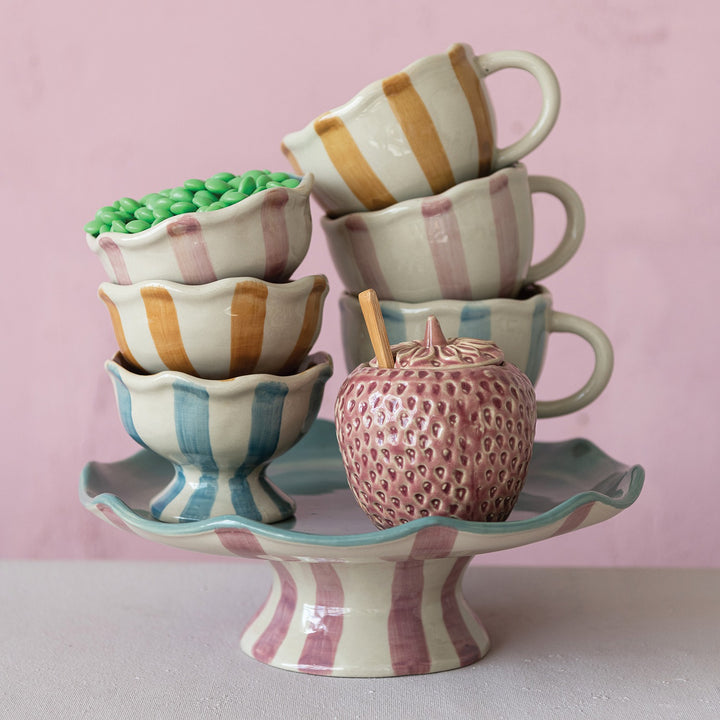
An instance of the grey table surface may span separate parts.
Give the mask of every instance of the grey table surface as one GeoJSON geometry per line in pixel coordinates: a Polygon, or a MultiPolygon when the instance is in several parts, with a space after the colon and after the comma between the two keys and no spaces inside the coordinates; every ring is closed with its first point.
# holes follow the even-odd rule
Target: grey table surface
{"type": "Polygon", "coordinates": [[[433,675],[376,679],[327,678],[293,673],[266,666],[241,653],[238,635],[265,598],[271,583],[270,568],[260,561],[150,563],[101,561],[5,561],[0,562],[0,717],[4,719],[44,718],[141,719],[268,718],[363,719],[468,718],[562,720],[566,718],[703,720],[720,718],[720,569],[591,569],[470,566],[464,582],[465,596],[486,625],[493,644],[489,654],[473,666],[433,675]]]}

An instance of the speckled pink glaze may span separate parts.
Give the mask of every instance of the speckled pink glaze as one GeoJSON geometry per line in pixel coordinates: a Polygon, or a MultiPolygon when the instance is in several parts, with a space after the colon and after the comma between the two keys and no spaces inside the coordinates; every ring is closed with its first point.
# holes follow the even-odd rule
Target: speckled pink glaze
{"type": "Polygon", "coordinates": [[[532,383],[517,367],[505,361],[502,350],[492,342],[465,338],[445,340],[436,317],[430,317],[424,342],[407,342],[393,346],[394,368],[378,368],[376,358],[353,369],[340,388],[335,407],[337,435],[350,486],[359,504],[378,528],[386,528],[425,516],[438,515],[476,521],[502,521],[508,517],[523,486],[531,456],[536,422],[536,401],[532,383]]]}

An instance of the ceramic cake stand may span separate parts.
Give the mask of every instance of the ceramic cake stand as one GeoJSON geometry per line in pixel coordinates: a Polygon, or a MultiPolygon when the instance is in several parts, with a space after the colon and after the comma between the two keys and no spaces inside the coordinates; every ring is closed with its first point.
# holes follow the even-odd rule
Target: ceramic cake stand
{"type": "Polygon", "coordinates": [[[489,649],[489,636],[463,597],[460,583],[472,556],[525,545],[607,520],[632,504],[641,492],[644,475],[642,467],[619,464],[587,440],[578,439],[557,443],[536,443],[525,487],[510,518],[504,523],[479,523],[430,516],[388,530],[376,531],[354,500],[347,484],[332,423],[320,419],[297,446],[273,463],[268,473],[275,483],[298,501],[295,519],[267,526],[235,515],[181,524],[162,523],[148,513],[149,501],[173,476],[172,466],[146,449],[118,463],[88,463],[81,476],[80,500],[90,511],[116,526],[154,542],[200,552],[269,560],[275,576],[270,594],[242,635],[241,649],[263,663],[298,672],[353,677],[375,677],[427,673],[461,667],[479,660],[489,649]]]}

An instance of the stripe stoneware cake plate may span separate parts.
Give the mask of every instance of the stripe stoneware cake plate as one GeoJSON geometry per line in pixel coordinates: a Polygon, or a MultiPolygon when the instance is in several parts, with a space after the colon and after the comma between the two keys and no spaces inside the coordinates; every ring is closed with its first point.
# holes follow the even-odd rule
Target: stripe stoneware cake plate
{"type": "Polygon", "coordinates": [[[332,422],[318,419],[304,439],[272,464],[268,472],[274,483],[293,496],[298,504],[295,517],[270,526],[234,515],[181,524],[164,523],[151,518],[148,501],[174,472],[170,463],[147,450],[115,463],[89,462],[80,480],[80,500],[91,512],[115,526],[152,541],[183,549],[220,555],[267,559],[275,575],[268,598],[242,634],[241,647],[248,655],[273,666],[303,673],[352,677],[373,677],[421,674],[463,667],[482,658],[490,648],[489,636],[461,593],[462,577],[473,556],[529,544],[605,521],[633,504],[641,492],[645,473],[640,466],[620,463],[583,438],[553,443],[536,442],[524,488],[508,521],[497,523],[473,522],[441,517],[424,518],[378,532],[356,503],[348,486],[332,422]]]}

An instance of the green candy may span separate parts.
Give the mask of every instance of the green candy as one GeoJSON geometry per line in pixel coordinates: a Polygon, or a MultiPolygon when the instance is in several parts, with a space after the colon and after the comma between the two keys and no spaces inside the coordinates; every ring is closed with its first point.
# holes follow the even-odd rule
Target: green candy
{"type": "Polygon", "coordinates": [[[149,228],[151,225],[150,223],[140,220],[132,220],[126,224],[126,228],[128,232],[133,233],[140,232],[149,228]]]}
{"type": "Polygon", "coordinates": [[[149,207],[141,206],[135,212],[134,218],[139,220],[151,223],[155,218],[153,211],[149,207]]]}
{"type": "Polygon", "coordinates": [[[238,187],[238,191],[248,195],[252,194],[256,189],[256,185],[254,177],[247,174],[242,177],[242,178],[240,183],[238,187]]]}
{"type": "Polygon", "coordinates": [[[232,173],[226,172],[219,172],[212,176],[209,180],[221,180],[227,182],[236,176],[232,173]]]}
{"type": "Polygon", "coordinates": [[[217,195],[221,195],[228,190],[231,189],[227,181],[223,180],[224,179],[214,177],[209,179],[205,183],[205,188],[209,191],[217,195]]]}
{"type": "Polygon", "coordinates": [[[169,208],[173,215],[178,215],[188,213],[195,212],[197,208],[192,201],[177,201],[169,208]]]}
{"type": "Polygon", "coordinates": [[[157,216],[158,212],[168,211],[175,201],[169,198],[160,196],[159,198],[154,201],[152,205],[148,205],[155,215],[157,216]]]}
{"type": "Polygon", "coordinates": [[[140,232],[173,216],[187,213],[212,211],[233,205],[263,190],[276,187],[296,188],[302,179],[282,171],[274,172],[268,170],[254,169],[238,175],[227,172],[217,173],[206,180],[191,178],[184,181],[182,185],[147,194],[138,201],[130,197],[123,197],[99,209],[94,219],[85,224],[84,228],[87,233],[95,236],[108,231],[127,233],[140,232]]]}
{"type": "Polygon", "coordinates": [[[231,189],[226,192],[221,196],[220,200],[228,204],[228,205],[237,203],[246,198],[248,196],[245,194],[231,189]]]}
{"type": "Polygon", "coordinates": [[[110,206],[102,206],[96,213],[96,219],[100,220],[104,224],[111,224],[112,220],[118,219],[117,215],[117,211],[114,207],[110,206]]]}
{"type": "Polygon", "coordinates": [[[169,199],[173,200],[175,202],[192,202],[193,194],[195,194],[191,191],[182,187],[176,187],[178,188],[173,188],[169,195],[169,199]]]}
{"type": "Polygon", "coordinates": [[[263,188],[267,185],[267,183],[270,179],[268,175],[263,173],[255,177],[255,182],[258,189],[263,188]]]}
{"type": "Polygon", "coordinates": [[[211,204],[217,200],[217,196],[210,192],[204,189],[204,185],[202,189],[196,192],[193,196],[192,202],[199,208],[205,207],[211,204]]]}
{"type": "Polygon", "coordinates": [[[84,228],[85,232],[91,235],[97,236],[102,223],[99,219],[95,219],[85,224],[84,228]]]}
{"type": "Polygon", "coordinates": [[[132,198],[128,197],[124,197],[119,199],[118,203],[120,209],[134,216],[134,214],[141,205],[138,201],[132,198]]]}
{"type": "Polygon", "coordinates": [[[183,187],[191,192],[195,193],[204,189],[205,185],[204,181],[199,179],[192,178],[187,180],[183,183],[183,187]]]}
{"type": "Polygon", "coordinates": [[[141,205],[149,207],[152,207],[155,202],[159,199],[163,197],[160,193],[151,193],[144,196],[140,201],[141,205]]]}
{"type": "Polygon", "coordinates": [[[153,212],[154,220],[161,221],[171,217],[175,214],[171,211],[170,207],[166,208],[156,208],[153,212]]]}

